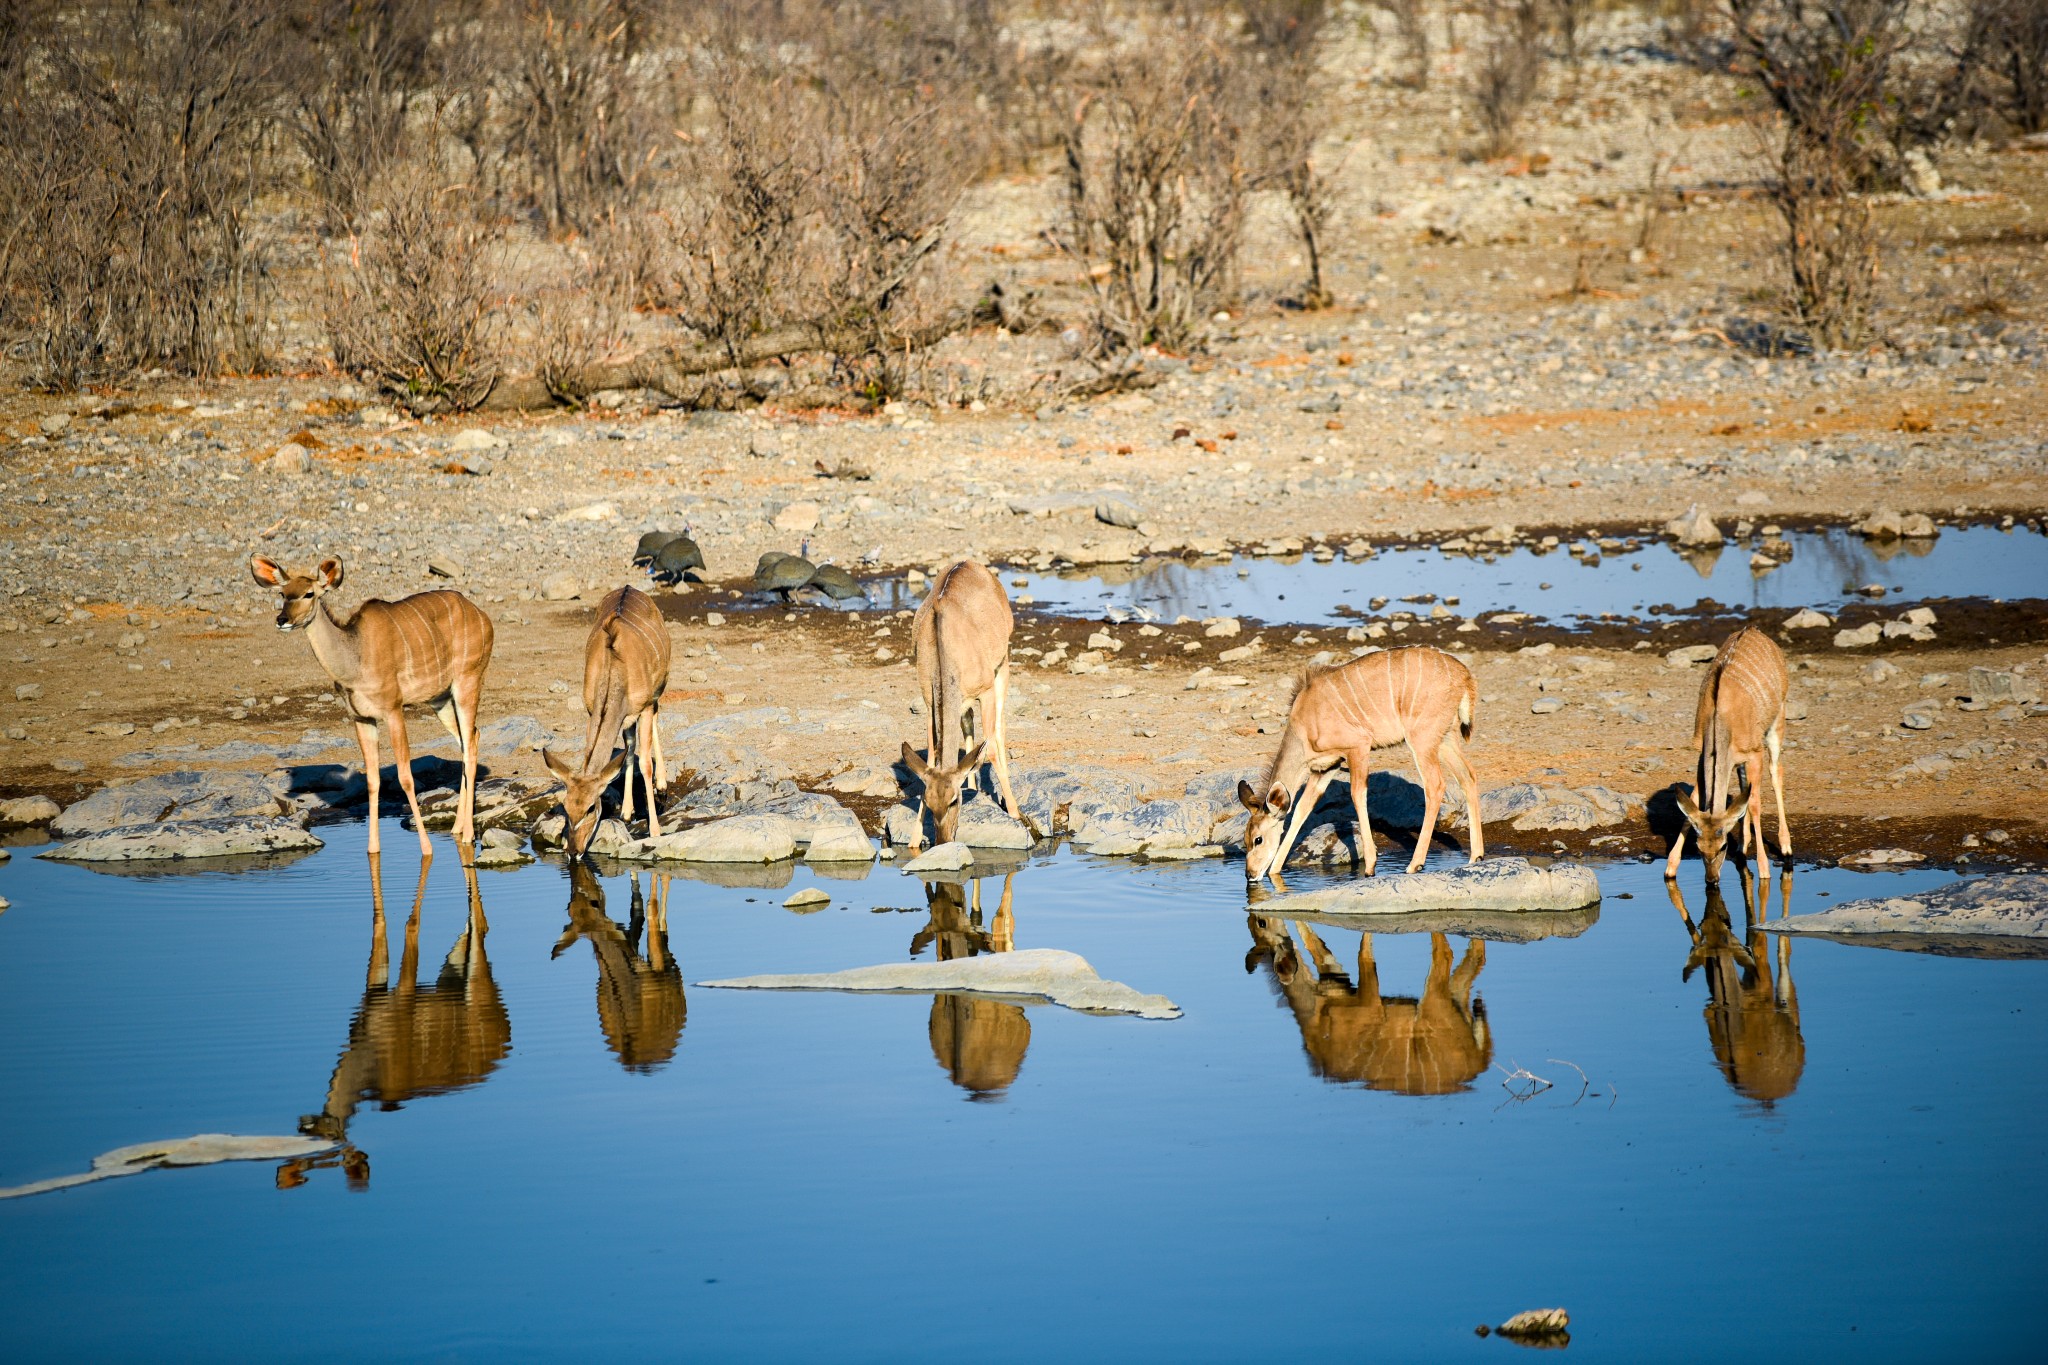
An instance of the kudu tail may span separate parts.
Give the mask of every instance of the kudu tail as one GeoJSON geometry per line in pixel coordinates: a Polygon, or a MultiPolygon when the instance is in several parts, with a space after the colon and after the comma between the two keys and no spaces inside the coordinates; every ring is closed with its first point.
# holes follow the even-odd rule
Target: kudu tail
{"type": "Polygon", "coordinates": [[[1476,683],[1468,678],[1462,689],[1457,708],[1457,717],[1461,739],[1470,740],[1474,726],[1474,705],[1476,698],[1476,683]]]}

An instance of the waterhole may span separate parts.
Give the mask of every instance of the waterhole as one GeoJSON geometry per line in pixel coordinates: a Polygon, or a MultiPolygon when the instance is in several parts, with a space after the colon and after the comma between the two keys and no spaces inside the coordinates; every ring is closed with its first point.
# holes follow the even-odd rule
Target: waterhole
{"type": "Polygon", "coordinates": [[[1525,545],[1483,555],[1420,547],[1390,549],[1360,560],[1238,556],[1225,562],[1163,559],[1060,573],[1006,573],[1013,597],[1044,611],[1095,617],[1111,611],[1153,619],[1241,616],[1277,624],[1327,624],[1350,614],[1371,614],[1373,598],[1387,598],[1384,610],[1414,610],[1407,598],[1456,599],[1452,609],[1460,617],[1512,611],[1552,620],[1640,615],[1661,604],[1686,610],[1709,598],[1728,609],[1813,607],[1826,612],[1852,599],[1915,600],[1964,597],[2002,599],[2048,596],[2048,535],[1975,526],[1949,529],[1933,540],[1870,542],[1842,528],[1793,532],[1772,541],[1732,542],[1716,552],[1682,552],[1668,541],[1620,541],[1604,552],[1592,541],[1575,542],[1589,553],[1573,555],[1570,540],[1549,551],[1525,545]],[[1751,566],[1759,548],[1790,558],[1765,571],[1751,566]]]}
{"type": "MultiPolygon", "coordinates": [[[[1400,1359],[1504,1349],[1471,1331],[1526,1307],[1567,1306],[1576,1356],[1653,1359],[1739,1309],[1742,1335],[1775,1357],[1820,1358],[1850,1339],[1879,1357],[1982,1358],[2025,1351],[2042,1274],[2048,970],[2040,961],[1969,960],[1752,936],[1732,870],[1726,907],[1708,906],[1690,862],[1683,918],[1651,863],[1600,864],[1605,902],[1532,943],[1351,930],[1248,916],[1241,864],[1119,864],[1056,850],[943,895],[883,865],[851,879],[784,864],[702,879],[570,875],[548,862],[468,878],[446,850],[420,883],[406,833],[385,831],[379,936],[362,824],[322,827],[327,847],[293,862],[232,872],[121,876],[36,860],[18,846],[0,885],[0,1186],[64,1176],[117,1148],[204,1133],[318,1135],[342,1145],[332,1156],[163,1170],[0,1203],[0,1357],[582,1356],[1247,1359],[1372,1348],[1400,1359]],[[725,991],[695,983],[755,973],[825,971],[1013,946],[1079,952],[1105,977],[1172,998],[1183,1017],[1158,1022],[981,998],[725,991]],[[814,885],[830,903],[800,915],[781,902],[814,885]]],[[[1932,885],[1944,873],[1799,869],[1793,912],[1932,885]]]]}

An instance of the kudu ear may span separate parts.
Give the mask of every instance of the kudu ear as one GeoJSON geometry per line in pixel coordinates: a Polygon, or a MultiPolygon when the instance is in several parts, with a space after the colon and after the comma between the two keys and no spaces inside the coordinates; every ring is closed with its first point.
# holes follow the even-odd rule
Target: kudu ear
{"type": "Polygon", "coordinates": [[[573,776],[573,769],[550,749],[544,748],[542,752],[543,763],[551,774],[565,783],[573,776]]]}
{"type": "Polygon", "coordinates": [[[253,555],[250,560],[251,573],[256,582],[263,586],[273,588],[281,588],[289,576],[284,569],[272,560],[260,555],[253,555]]]}
{"type": "Polygon", "coordinates": [[[901,755],[902,761],[909,770],[922,781],[929,783],[933,770],[917,753],[908,741],[902,744],[901,755]]]}
{"type": "Polygon", "coordinates": [[[1289,810],[1294,802],[1284,787],[1275,784],[1269,791],[1266,798],[1266,805],[1273,813],[1285,815],[1289,810]]]}
{"type": "Polygon", "coordinates": [[[954,777],[973,772],[983,760],[986,744],[978,743],[949,771],[954,777]]]}
{"type": "Polygon", "coordinates": [[[1264,803],[1247,781],[1240,779],[1236,788],[1238,799],[1247,810],[1256,813],[1263,813],[1265,809],[1264,803]]]}
{"type": "Polygon", "coordinates": [[[344,566],[338,558],[330,557],[321,561],[315,571],[316,580],[326,589],[338,588],[344,580],[344,566]]]}
{"type": "Polygon", "coordinates": [[[1697,828],[1701,825],[1703,818],[1701,810],[1693,796],[1686,792],[1679,792],[1675,797],[1676,807],[1687,822],[1697,828]]]}
{"type": "Polygon", "coordinates": [[[622,769],[626,761],[627,752],[623,749],[616,751],[610,761],[604,766],[599,775],[599,789],[607,788],[622,769]]]}

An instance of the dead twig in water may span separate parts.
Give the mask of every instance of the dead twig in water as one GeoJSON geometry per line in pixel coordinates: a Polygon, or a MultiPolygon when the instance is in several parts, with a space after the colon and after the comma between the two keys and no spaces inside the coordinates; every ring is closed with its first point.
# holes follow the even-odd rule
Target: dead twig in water
{"type": "Polygon", "coordinates": [[[1504,1078],[1501,1083],[1509,1097],[1502,1106],[1510,1102],[1525,1102],[1552,1087],[1552,1082],[1529,1071],[1516,1062],[1511,1070],[1495,1067],[1504,1071],[1504,1078]]]}

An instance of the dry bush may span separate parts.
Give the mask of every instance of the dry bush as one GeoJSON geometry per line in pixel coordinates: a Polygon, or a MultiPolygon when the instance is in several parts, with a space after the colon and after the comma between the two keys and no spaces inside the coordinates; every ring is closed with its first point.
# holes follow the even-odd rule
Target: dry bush
{"type": "Polygon", "coordinates": [[[365,215],[347,244],[333,243],[324,259],[326,325],[336,362],[417,413],[469,410],[485,401],[499,377],[493,286],[499,233],[480,219],[469,187],[445,183],[429,157],[412,156],[368,197],[365,215]]]}
{"type": "Polygon", "coordinates": [[[609,232],[601,232],[563,247],[563,255],[528,288],[527,308],[531,327],[531,360],[534,375],[555,402],[573,403],[596,387],[589,381],[594,368],[611,357],[624,341],[634,293],[633,262],[609,232]]]}
{"type": "Polygon", "coordinates": [[[493,27],[505,40],[505,156],[523,177],[522,194],[552,232],[591,228],[611,207],[630,201],[645,183],[669,108],[658,60],[646,59],[665,15],[653,0],[510,0],[514,12],[493,27]]]}
{"type": "Polygon", "coordinates": [[[1577,66],[1581,59],[1586,27],[1595,10],[1594,0],[1548,0],[1549,21],[1557,36],[1562,56],[1570,64],[1577,66]]]}
{"type": "Polygon", "coordinates": [[[1505,155],[1513,143],[1515,129],[1538,91],[1545,63],[1542,42],[1543,15],[1540,0],[1485,0],[1480,10],[1482,30],[1471,59],[1468,94],[1474,112],[1485,134],[1487,156],[1505,155]]]}
{"type": "Polygon", "coordinates": [[[1229,43],[1212,16],[1186,12],[1164,16],[1128,39],[1100,33],[1102,49],[1094,64],[1076,71],[1068,87],[1069,117],[1065,137],[1065,215],[1059,242],[1084,267],[1091,300],[1092,354],[1129,354],[1148,344],[1176,351],[1197,342],[1203,323],[1232,284],[1244,230],[1246,199],[1253,184],[1254,80],[1237,44],[1229,43]]]}
{"type": "Polygon", "coordinates": [[[1939,127],[1955,126],[1972,135],[1981,131],[1987,118],[2023,135],[2048,131],[2048,0],[1969,0],[1958,41],[1951,48],[1947,77],[1933,110],[1939,127]]]}
{"type": "Polygon", "coordinates": [[[1883,131],[1891,66],[1906,38],[1902,20],[1907,0],[1728,0],[1728,14],[1741,72],[1762,86],[1776,118],[1760,114],[1756,126],[1772,160],[1771,194],[1786,229],[1780,258],[1788,280],[1787,311],[1817,347],[1853,345],[1867,337],[1874,303],[1878,252],[1870,208],[1855,195],[1878,177],[1884,153],[1883,131]]]}
{"type": "Polygon", "coordinates": [[[1427,22],[1427,14],[1423,0],[1375,0],[1375,7],[1385,12],[1393,23],[1407,60],[1407,69],[1401,78],[1404,83],[1418,90],[1426,88],[1430,77],[1431,45],[1427,22]]]}
{"type": "Polygon", "coordinates": [[[1260,182],[1283,192],[1308,264],[1299,301],[1310,310],[1326,307],[1333,301],[1324,279],[1324,246],[1338,210],[1334,167],[1318,162],[1315,153],[1316,142],[1326,126],[1330,85],[1318,61],[1329,17],[1324,0],[1245,0],[1243,38],[1251,46],[1258,84],[1255,98],[1259,116],[1255,128],[1260,182]]]}
{"type": "Polygon", "coordinates": [[[257,368],[269,289],[264,256],[251,239],[251,203],[268,182],[267,136],[278,95],[279,29],[272,8],[255,0],[132,1],[82,13],[54,8],[14,11],[8,98],[0,112],[0,178],[9,184],[0,231],[0,283],[9,291],[7,314],[20,334],[31,384],[62,390],[152,365],[198,374],[257,368]]]}
{"type": "Polygon", "coordinates": [[[415,105],[429,94],[446,58],[437,37],[436,8],[429,0],[301,0],[285,9],[291,52],[288,122],[329,230],[342,231],[359,214],[363,194],[382,176],[402,150],[415,105]]]}

